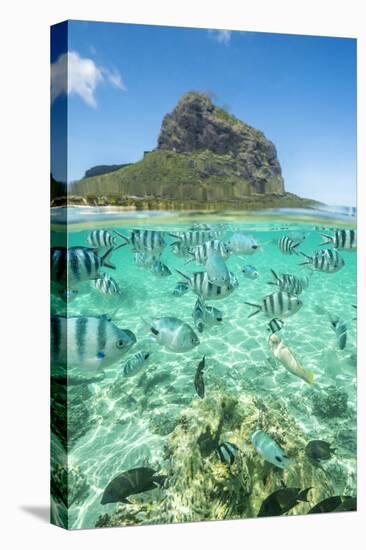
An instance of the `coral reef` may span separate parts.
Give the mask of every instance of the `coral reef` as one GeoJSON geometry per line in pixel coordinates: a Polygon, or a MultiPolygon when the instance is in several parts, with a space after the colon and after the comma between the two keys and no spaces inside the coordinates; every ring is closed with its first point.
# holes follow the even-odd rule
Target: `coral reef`
{"type": "Polygon", "coordinates": [[[326,392],[315,391],[311,394],[312,410],[313,414],[321,418],[328,418],[341,417],[346,415],[348,411],[348,397],[346,392],[340,390],[335,386],[329,386],[326,392]]]}
{"type": "Polygon", "coordinates": [[[299,503],[288,514],[306,513],[311,506],[333,494],[333,488],[323,470],[315,467],[305,456],[306,441],[303,433],[283,406],[268,399],[265,403],[250,393],[243,393],[238,397],[216,390],[209,393],[204,400],[196,399],[177,418],[175,429],[166,440],[165,459],[161,472],[167,475],[166,485],[148,500],[134,501],[130,504],[118,504],[112,514],[104,514],[97,519],[96,527],[111,526],[241,518],[256,516],[264,498],[283,486],[304,488],[313,487],[309,493],[309,503],[299,503]],[[282,470],[264,461],[251,444],[250,435],[257,429],[265,430],[294,462],[291,466],[282,470]],[[237,446],[240,450],[232,467],[222,463],[214,451],[218,441],[229,441],[237,446]]]}

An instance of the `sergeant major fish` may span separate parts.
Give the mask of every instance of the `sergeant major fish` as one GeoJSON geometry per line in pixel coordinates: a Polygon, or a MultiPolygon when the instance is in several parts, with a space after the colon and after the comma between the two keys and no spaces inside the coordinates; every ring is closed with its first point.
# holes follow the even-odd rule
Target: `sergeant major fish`
{"type": "Polygon", "coordinates": [[[121,293],[120,287],[113,277],[112,277],[107,273],[102,273],[100,277],[92,282],[93,287],[103,294],[111,296],[119,296],[121,293]]]}
{"type": "Polygon", "coordinates": [[[154,275],[161,278],[166,277],[171,275],[172,273],[167,265],[165,264],[159,259],[160,260],[155,260],[153,261],[150,269],[154,275]]]}
{"type": "Polygon", "coordinates": [[[283,327],[284,323],[281,319],[277,319],[275,318],[270,321],[269,322],[267,326],[267,330],[273,334],[280,331],[283,327]]]}
{"type": "Polygon", "coordinates": [[[229,442],[222,442],[217,449],[217,455],[221,462],[225,463],[230,466],[234,463],[236,457],[239,452],[239,448],[233,443],[229,442]]]}
{"type": "Polygon", "coordinates": [[[192,314],[194,321],[195,326],[200,333],[202,333],[205,326],[212,326],[216,324],[221,323],[223,319],[223,315],[221,311],[211,306],[207,306],[204,302],[201,297],[198,297],[192,314]]]}
{"type": "Polygon", "coordinates": [[[284,274],[278,275],[272,268],[271,271],[273,277],[273,281],[267,283],[269,284],[278,286],[280,290],[284,291],[297,296],[301,294],[309,285],[310,280],[308,276],[301,277],[301,278],[291,274],[284,274]]]}
{"type": "Polygon", "coordinates": [[[195,347],[200,343],[199,339],[190,325],[175,317],[164,317],[153,319],[149,326],[151,332],[157,341],[168,349],[178,353],[189,351],[195,347]]]}
{"type": "Polygon", "coordinates": [[[87,238],[87,240],[91,247],[98,249],[110,248],[116,245],[117,240],[116,236],[112,235],[109,231],[102,229],[98,229],[90,232],[87,238]]]}
{"type": "Polygon", "coordinates": [[[333,273],[337,272],[344,267],[345,263],[341,255],[334,249],[321,249],[310,257],[302,252],[300,252],[306,259],[306,261],[298,265],[305,265],[316,271],[327,273],[333,273]]]}
{"type": "Polygon", "coordinates": [[[351,229],[336,229],[334,235],[321,234],[323,241],[320,245],[328,244],[332,243],[334,247],[339,250],[355,250],[357,247],[357,235],[355,230],[351,229]]]}
{"type": "Polygon", "coordinates": [[[278,241],[278,246],[280,250],[283,254],[291,255],[294,254],[298,254],[297,250],[295,249],[302,243],[293,241],[290,237],[286,236],[282,236],[278,241]]]}
{"type": "Polygon", "coordinates": [[[294,355],[290,348],[283,342],[277,334],[272,334],[269,338],[269,342],[272,353],[288,371],[310,384],[313,384],[314,380],[314,376],[311,371],[303,367],[299,361],[294,355]]]}
{"type": "Polygon", "coordinates": [[[200,264],[204,264],[207,262],[210,252],[215,252],[223,258],[227,258],[230,254],[229,248],[227,244],[219,240],[211,240],[206,242],[191,249],[188,253],[193,257],[188,263],[193,260],[200,264]]]}
{"type": "Polygon", "coordinates": [[[192,273],[191,275],[187,275],[177,270],[176,270],[189,284],[193,292],[200,296],[205,300],[216,300],[225,298],[233,292],[239,285],[238,281],[235,275],[230,272],[230,283],[224,286],[215,285],[209,281],[207,272],[201,271],[192,273]]]}
{"type": "Polygon", "coordinates": [[[251,441],[253,445],[259,454],[268,462],[282,469],[286,468],[294,462],[289,459],[277,443],[266,433],[259,430],[254,432],[251,436],[251,441]]]}
{"type": "Polygon", "coordinates": [[[128,359],[125,364],[123,370],[125,376],[135,375],[144,365],[151,354],[148,352],[140,351],[128,359]]]}
{"type": "Polygon", "coordinates": [[[270,318],[277,317],[281,318],[290,316],[296,313],[301,308],[303,304],[298,297],[283,291],[278,291],[267,296],[262,300],[262,304],[256,304],[248,302],[244,302],[245,304],[256,308],[256,310],[247,317],[249,318],[261,312],[262,312],[270,318]]]}
{"type": "Polygon", "coordinates": [[[103,256],[99,256],[95,249],[77,246],[68,248],[64,247],[55,247],[51,248],[51,280],[60,285],[68,285],[69,289],[80,283],[89,280],[94,280],[100,277],[100,271],[101,267],[107,267],[115,270],[115,265],[110,263],[110,257],[112,253],[117,248],[110,248],[103,256]]]}
{"type": "Polygon", "coordinates": [[[347,340],[347,326],[345,322],[337,316],[329,313],[330,314],[328,314],[331,325],[335,333],[337,340],[339,349],[343,350],[346,346],[347,340]]]}
{"type": "Polygon", "coordinates": [[[170,236],[175,238],[182,243],[188,248],[191,248],[200,245],[209,240],[215,239],[216,235],[215,230],[208,230],[184,231],[169,234],[170,236]]]}
{"type": "Polygon", "coordinates": [[[52,316],[51,321],[51,355],[54,365],[67,365],[71,367],[79,367],[94,370],[100,367],[108,366],[118,360],[123,354],[129,350],[136,341],[136,337],[130,330],[117,327],[107,316],[103,315],[99,317],[88,317],[84,316],[70,317],[52,316]]]}
{"type": "Polygon", "coordinates": [[[128,237],[116,232],[119,236],[126,240],[128,243],[132,244],[134,252],[143,252],[150,255],[159,256],[162,252],[166,245],[162,232],[153,230],[137,229],[133,229],[128,237]]]}

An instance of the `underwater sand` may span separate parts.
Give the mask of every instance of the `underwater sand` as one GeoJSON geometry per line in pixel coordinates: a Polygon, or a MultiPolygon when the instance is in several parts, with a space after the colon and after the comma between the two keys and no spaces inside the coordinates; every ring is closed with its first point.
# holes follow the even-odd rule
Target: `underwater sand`
{"type": "MultiPolygon", "coordinates": [[[[227,261],[228,268],[238,277],[239,286],[228,298],[207,302],[223,311],[224,319],[221,325],[208,328],[200,335],[201,344],[190,352],[177,354],[166,349],[154,340],[142,318],[149,320],[155,317],[175,316],[193,325],[192,312],[197,296],[191,291],[181,297],[172,297],[172,290],[181,278],[174,269],[189,273],[204,268],[171,253],[168,245],[161,256],[173,273],[170,277],[158,278],[152,273],[135,265],[130,244],[113,253],[112,260],[118,270],[102,269],[114,277],[122,289],[122,295],[116,298],[103,296],[87,282],[80,285],[80,293],[67,307],[68,316],[109,314],[118,327],[132,329],[138,341],[120,362],[106,369],[106,379],[88,386],[92,396],[84,402],[90,413],[88,431],[76,441],[68,455],[69,468],[76,467],[90,488],[69,509],[69,528],[93,528],[100,515],[113,512],[117,504],[100,505],[100,501],[105,487],[114,476],[130,468],[146,465],[164,469],[164,446],[177,417],[198,398],[193,383],[198,362],[206,355],[205,384],[207,394],[218,389],[234,395],[249,392],[263,399],[274,399],[285,406],[308,439],[323,439],[334,444],[338,451],[323,467],[334,488],[334,494],[356,494],[356,454],[349,441],[356,445],[356,330],[355,311],[351,304],[356,304],[356,252],[341,252],[346,266],[335,274],[313,272],[309,287],[299,296],[304,305],[296,314],[286,319],[280,335],[306,368],[314,373],[315,383],[312,387],[274,361],[269,350],[267,325],[269,320],[262,312],[248,319],[253,310],[243,302],[257,303],[278,288],[267,284],[271,279],[270,268],[279,273],[307,274],[308,270],[298,266],[303,256],[283,255],[272,241],[292,230],[306,231],[307,237],[298,249],[310,255],[318,249],[321,241],[320,232],[331,234],[331,227],[355,227],[352,219],[348,224],[342,219],[318,220],[310,212],[297,217],[243,216],[196,216],[183,221],[181,217],[166,213],[163,218],[142,213],[119,213],[101,217],[87,209],[83,216],[75,216],[75,222],[69,226],[69,246],[86,245],[88,233],[94,228],[117,229],[126,235],[133,228],[153,229],[168,232],[188,229],[193,222],[226,223],[225,241],[238,229],[254,236],[264,249],[250,256],[231,256],[227,261]],[[335,386],[348,395],[348,408],[343,417],[321,418],[313,413],[313,395],[326,395],[330,386],[335,386]],[[346,322],[348,331],[347,345],[344,350],[338,349],[335,335],[328,318],[321,308],[338,315],[346,322]],[[142,350],[152,352],[149,361],[135,376],[123,376],[123,366],[128,357],[142,350]],[[254,265],[260,274],[257,280],[246,279],[240,269],[247,264],[254,265]]],[[[65,314],[67,306],[58,298],[52,298],[52,313],[65,314]]],[[[59,234],[56,230],[53,235],[53,244],[57,245],[59,234]]],[[[175,239],[166,237],[168,244],[175,239]]]]}

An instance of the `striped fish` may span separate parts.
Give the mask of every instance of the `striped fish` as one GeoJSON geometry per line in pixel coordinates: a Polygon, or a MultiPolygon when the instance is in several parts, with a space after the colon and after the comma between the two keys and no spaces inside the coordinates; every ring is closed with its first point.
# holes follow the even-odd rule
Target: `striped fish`
{"type": "Polygon", "coordinates": [[[308,287],[310,279],[306,276],[301,278],[291,274],[284,274],[278,275],[275,271],[271,269],[271,272],[273,277],[273,281],[266,283],[268,284],[275,285],[279,287],[279,289],[294,295],[299,295],[308,287]]]}
{"type": "Polygon", "coordinates": [[[256,308],[256,310],[247,317],[249,318],[257,314],[262,311],[266,316],[271,318],[276,317],[282,318],[283,317],[288,317],[296,313],[301,308],[303,304],[298,297],[283,291],[278,291],[267,296],[263,299],[261,304],[255,304],[248,302],[244,302],[245,304],[256,308]]]}
{"type": "Polygon", "coordinates": [[[51,356],[53,365],[66,365],[70,367],[79,367],[94,370],[98,368],[107,366],[117,361],[137,341],[135,336],[129,329],[119,329],[107,316],[103,315],[99,317],[90,317],[84,316],[72,317],[52,316],[51,321],[51,356]]]}
{"type": "Polygon", "coordinates": [[[135,375],[142,367],[150,356],[150,352],[141,351],[137,353],[128,359],[124,366],[123,372],[125,376],[135,375]]]}
{"type": "Polygon", "coordinates": [[[170,244],[172,253],[176,256],[182,258],[188,257],[190,254],[190,248],[182,241],[178,241],[170,244]]]}
{"type": "Polygon", "coordinates": [[[320,246],[327,244],[333,244],[334,248],[341,250],[355,250],[357,247],[357,235],[355,230],[351,229],[339,229],[335,231],[335,235],[331,236],[326,234],[321,234],[323,241],[320,246]]]}
{"type": "Polygon", "coordinates": [[[119,296],[121,293],[120,287],[113,277],[112,277],[107,273],[102,273],[100,277],[92,282],[94,288],[103,294],[113,296],[119,296]]]}
{"type": "Polygon", "coordinates": [[[109,231],[101,229],[97,229],[99,230],[94,230],[89,233],[87,240],[90,246],[97,249],[110,248],[115,245],[117,240],[115,236],[110,233],[109,231]]]}
{"type": "Polygon", "coordinates": [[[216,238],[217,234],[214,230],[211,229],[207,230],[185,231],[173,233],[168,234],[172,237],[179,239],[186,247],[191,248],[202,244],[205,242],[216,238]]]}
{"type": "Polygon", "coordinates": [[[273,334],[280,331],[283,327],[284,326],[284,322],[280,319],[274,318],[268,323],[267,328],[267,330],[273,334]]]}
{"type": "Polygon", "coordinates": [[[335,333],[337,340],[339,349],[343,350],[346,346],[347,340],[347,326],[345,322],[337,316],[336,315],[328,314],[331,325],[335,333]]]}
{"type": "Polygon", "coordinates": [[[95,249],[81,246],[69,247],[71,248],[61,247],[55,247],[51,248],[51,280],[58,284],[66,284],[71,287],[88,280],[94,280],[100,278],[100,267],[106,267],[115,269],[114,265],[110,263],[110,256],[117,248],[109,248],[103,256],[99,256],[95,249]]]}
{"type": "Polygon", "coordinates": [[[294,254],[298,254],[298,253],[296,249],[301,243],[300,242],[296,242],[289,237],[287,236],[282,236],[278,241],[278,246],[280,250],[283,254],[291,255],[294,254]]]}
{"type": "Polygon", "coordinates": [[[165,264],[160,260],[154,260],[151,267],[151,270],[154,275],[161,278],[166,277],[171,275],[172,273],[168,266],[165,264]]]}
{"type": "Polygon", "coordinates": [[[155,257],[145,253],[146,252],[135,252],[134,255],[134,259],[135,263],[138,267],[149,268],[153,265],[154,261],[157,261],[159,258],[159,256],[155,257]]]}
{"type": "Polygon", "coordinates": [[[310,257],[301,252],[301,253],[306,259],[306,261],[298,265],[306,265],[313,269],[313,270],[325,273],[333,273],[337,272],[344,267],[345,263],[341,255],[334,249],[321,249],[310,257]]]}
{"type": "Polygon", "coordinates": [[[129,243],[132,244],[134,252],[143,252],[150,255],[160,256],[166,245],[162,232],[154,230],[133,229],[128,237],[118,233],[118,235],[124,239],[129,243]]]}
{"type": "Polygon", "coordinates": [[[223,442],[218,447],[216,452],[218,457],[221,461],[222,462],[231,465],[233,464],[237,455],[239,451],[239,448],[234,444],[230,442],[223,442]]]}
{"type": "Polygon", "coordinates": [[[204,302],[199,296],[194,307],[192,315],[193,317],[195,326],[200,333],[202,333],[205,326],[212,326],[221,323],[223,319],[223,315],[221,311],[211,306],[207,306],[204,302]]]}
{"type": "Polygon", "coordinates": [[[230,272],[230,281],[228,285],[224,286],[213,285],[209,280],[207,273],[202,271],[192,273],[191,275],[187,275],[177,270],[176,270],[189,284],[193,292],[204,299],[213,300],[223,299],[232,293],[239,285],[238,281],[235,275],[230,272]]]}
{"type": "Polygon", "coordinates": [[[193,257],[190,261],[194,261],[199,264],[205,264],[207,261],[210,253],[214,252],[221,256],[222,258],[226,259],[230,254],[230,250],[228,244],[217,239],[207,241],[201,245],[196,246],[189,251],[189,254],[193,257]]]}
{"type": "Polygon", "coordinates": [[[186,282],[178,282],[173,290],[173,296],[178,297],[182,297],[189,289],[189,284],[186,282]]]}

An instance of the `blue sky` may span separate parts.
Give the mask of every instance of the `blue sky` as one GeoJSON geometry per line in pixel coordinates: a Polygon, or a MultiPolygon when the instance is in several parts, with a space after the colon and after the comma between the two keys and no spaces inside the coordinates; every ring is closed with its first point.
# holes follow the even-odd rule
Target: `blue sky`
{"type": "MultiPolygon", "coordinates": [[[[143,151],[155,148],[163,115],[173,109],[181,95],[190,90],[209,92],[215,102],[249,124],[261,130],[276,146],[284,177],[286,190],[332,204],[354,205],[356,200],[356,41],[352,39],[209,30],[123,24],[81,22],[71,21],[68,30],[68,43],[54,45],[51,55],[53,83],[52,119],[56,121],[65,105],[68,92],[68,181],[79,179],[92,165],[131,162],[141,159],[143,151]],[[61,71],[68,48],[69,88],[65,91],[57,78],[61,71]]],[[[60,165],[55,160],[52,167],[55,177],[61,177],[60,165]]]]}

